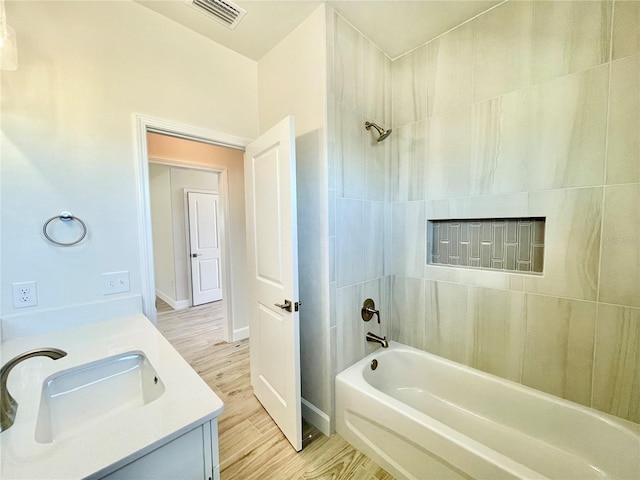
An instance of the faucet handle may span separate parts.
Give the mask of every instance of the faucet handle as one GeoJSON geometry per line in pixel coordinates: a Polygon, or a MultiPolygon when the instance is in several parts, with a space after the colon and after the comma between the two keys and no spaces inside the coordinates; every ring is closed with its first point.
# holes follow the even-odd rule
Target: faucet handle
{"type": "Polygon", "coordinates": [[[361,309],[361,315],[362,319],[366,322],[370,321],[374,314],[377,316],[377,323],[380,324],[380,315],[379,310],[376,310],[374,301],[369,298],[365,300],[361,309]]]}

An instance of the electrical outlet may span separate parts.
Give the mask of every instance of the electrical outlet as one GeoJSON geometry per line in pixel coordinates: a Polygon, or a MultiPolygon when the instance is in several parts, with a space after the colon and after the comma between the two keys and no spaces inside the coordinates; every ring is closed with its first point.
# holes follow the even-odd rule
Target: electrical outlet
{"type": "Polygon", "coordinates": [[[38,305],[37,298],[36,281],[13,283],[12,286],[14,308],[20,308],[34,306],[38,305]]]}
{"type": "Polygon", "coordinates": [[[120,272],[111,272],[102,274],[103,282],[103,294],[106,295],[123,292],[130,291],[129,272],[127,271],[122,271],[120,272]]]}

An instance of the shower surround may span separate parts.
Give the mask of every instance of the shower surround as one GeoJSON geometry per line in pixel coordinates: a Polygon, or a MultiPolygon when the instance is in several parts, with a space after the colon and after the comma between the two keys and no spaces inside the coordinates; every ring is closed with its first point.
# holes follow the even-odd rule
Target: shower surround
{"type": "Polygon", "coordinates": [[[373,348],[364,341],[365,326],[357,314],[364,299],[371,296],[382,309],[382,323],[377,334],[569,400],[640,423],[640,135],[640,2],[516,2],[508,1],[393,61],[329,8],[327,17],[328,67],[330,304],[333,375],[362,358],[373,348]],[[427,220],[511,218],[515,217],[546,217],[543,276],[427,265],[427,220]],[[361,125],[374,118],[394,132],[380,145],[361,125]]]}

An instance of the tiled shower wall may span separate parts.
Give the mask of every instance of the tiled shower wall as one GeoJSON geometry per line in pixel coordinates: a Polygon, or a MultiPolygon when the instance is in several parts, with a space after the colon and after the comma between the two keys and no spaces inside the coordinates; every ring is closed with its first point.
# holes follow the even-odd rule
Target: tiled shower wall
{"type": "Polygon", "coordinates": [[[389,278],[387,282],[393,339],[532,387],[640,423],[640,2],[509,1],[398,59],[392,63],[393,123],[388,231],[393,232],[386,246],[389,278]],[[426,265],[425,223],[435,219],[519,217],[546,217],[544,274],[538,276],[426,265]]]}
{"type": "Polygon", "coordinates": [[[387,180],[391,142],[376,143],[377,133],[365,130],[364,121],[371,121],[387,126],[391,125],[391,60],[379,49],[331,9],[327,7],[328,109],[329,136],[329,222],[331,317],[330,337],[332,348],[332,375],[352,364],[373,347],[365,341],[366,330],[385,335],[389,324],[383,300],[386,296],[384,247],[386,230],[385,219],[387,180]],[[359,315],[363,300],[372,297],[382,309],[383,322],[380,326],[374,321],[364,324],[359,315]]]}

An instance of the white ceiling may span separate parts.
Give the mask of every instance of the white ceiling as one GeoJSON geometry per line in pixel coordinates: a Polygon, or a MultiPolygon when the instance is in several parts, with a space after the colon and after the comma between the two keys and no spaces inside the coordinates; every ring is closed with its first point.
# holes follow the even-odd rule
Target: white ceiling
{"type": "MultiPolygon", "coordinates": [[[[350,0],[334,1],[330,0],[326,2],[384,51],[390,58],[395,58],[430,40],[501,2],[500,1],[478,0],[414,0],[410,1],[386,0],[350,0]]],[[[226,47],[254,60],[258,60],[291,32],[323,2],[311,0],[292,0],[284,1],[256,0],[250,1],[232,0],[248,12],[235,29],[231,30],[189,6],[186,0],[134,0],[139,3],[226,47]]]]}

